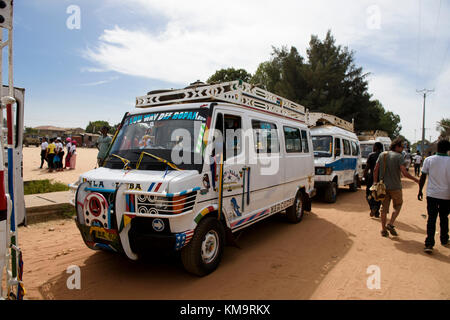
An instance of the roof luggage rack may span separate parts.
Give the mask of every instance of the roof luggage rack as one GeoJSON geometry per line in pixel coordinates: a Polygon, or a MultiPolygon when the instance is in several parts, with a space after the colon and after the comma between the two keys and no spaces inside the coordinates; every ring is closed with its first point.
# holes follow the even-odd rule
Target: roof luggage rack
{"type": "Polygon", "coordinates": [[[307,109],[301,105],[257,87],[239,80],[234,81],[210,85],[197,82],[196,84],[183,89],[178,89],[166,91],[157,91],[149,92],[146,96],[136,97],[136,108],[144,108],[175,104],[197,102],[226,102],[264,110],[279,114],[283,116],[300,120],[306,122],[306,117],[307,109]]]}
{"type": "Polygon", "coordinates": [[[376,130],[374,131],[363,131],[358,134],[358,138],[361,142],[362,141],[376,140],[376,138],[381,137],[389,137],[386,131],[376,130]]]}
{"type": "Polygon", "coordinates": [[[323,113],[308,113],[308,122],[307,120],[308,125],[312,127],[324,125],[332,125],[349,131],[354,132],[354,122],[349,122],[342,119],[333,115],[331,115],[323,113]]]}

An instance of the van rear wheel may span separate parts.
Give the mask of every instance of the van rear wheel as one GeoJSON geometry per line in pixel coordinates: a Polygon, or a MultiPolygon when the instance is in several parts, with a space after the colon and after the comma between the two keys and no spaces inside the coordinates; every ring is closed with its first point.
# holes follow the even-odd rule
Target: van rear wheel
{"type": "Polygon", "coordinates": [[[304,208],[305,202],[303,194],[300,192],[298,192],[294,200],[294,204],[290,207],[286,209],[286,217],[289,222],[294,224],[299,223],[302,219],[304,215],[305,210],[304,208]]]}
{"type": "Polygon", "coordinates": [[[215,217],[203,218],[197,227],[192,239],[190,243],[181,250],[181,260],[186,271],[199,276],[204,276],[214,271],[218,266],[222,257],[225,240],[225,233],[222,225],[215,217]]]}
{"type": "Polygon", "coordinates": [[[328,184],[325,190],[325,201],[328,203],[334,203],[336,202],[337,192],[337,185],[335,181],[332,181],[332,182],[328,184]]]}
{"type": "Polygon", "coordinates": [[[354,177],[353,183],[349,185],[350,191],[352,192],[356,192],[358,188],[358,180],[359,180],[357,175],[355,176],[354,177]]]}

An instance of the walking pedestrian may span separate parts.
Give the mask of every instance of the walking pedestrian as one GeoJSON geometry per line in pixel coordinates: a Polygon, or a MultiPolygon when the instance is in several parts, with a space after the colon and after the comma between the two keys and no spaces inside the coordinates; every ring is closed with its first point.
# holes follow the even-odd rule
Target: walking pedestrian
{"type": "Polygon", "coordinates": [[[56,165],[57,171],[62,171],[63,169],[62,160],[63,162],[64,152],[64,146],[63,146],[61,138],[58,137],[57,140],[56,144],[55,142],[56,148],[56,152],[55,150],[57,157],[57,161],[55,161],[56,165]]]}
{"type": "Polygon", "coordinates": [[[422,162],[422,157],[419,151],[417,151],[417,153],[415,157],[413,158],[414,162],[414,164],[415,176],[419,177],[420,175],[420,169],[422,162]]]}
{"type": "Polygon", "coordinates": [[[48,164],[49,168],[49,172],[53,172],[53,171],[55,168],[54,159],[56,146],[54,142],[55,139],[51,137],[50,142],[47,147],[46,153],[46,157],[48,164]]]}
{"type": "Polygon", "coordinates": [[[373,176],[375,167],[379,156],[383,149],[383,145],[379,142],[376,142],[373,147],[373,152],[369,154],[366,165],[366,167],[363,174],[365,178],[366,184],[366,199],[369,205],[370,211],[370,217],[374,217],[379,218],[380,212],[381,201],[376,201],[373,197],[371,193],[370,189],[373,184],[373,176]]]}
{"type": "Polygon", "coordinates": [[[384,182],[386,189],[386,195],[381,205],[381,221],[382,227],[381,234],[384,238],[389,236],[388,230],[393,236],[399,236],[395,229],[394,224],[400,212],[403,203],[402,192],[401,173],[407,178],[419,183],[419,179],[409,174],[405,168],[404,159],[402,152],[404,148],[404,141],[400,137],[391,142],[390,151],[384,152],[379,155],[374,171],[374,184],[381,180],[384,182]],[[389,224],[386,225],[387,219],[386,217],[389,212],[389,207],[392,198],[394,212],[393,210],[389,224]]]}
{"type": "Polygon", "coordinates": [[[97,143],[97,147],[99,151],[97,157],[97,163],[100,168],[103,164],[104,159],[106,158],[109,147],[110,143],[111,145],[112,138],[108,136],[108,134],[109,128],[105,126],[101,129],[102,136],[98,138],[97,143]]]}
{"type": "Polygon", "coordinates": [[[435,244],[435,236],[437,215],[439,215],[440,225],[440,241],[443,246],[447,246],[449,242],[449,223],[448,218],[450,211],[450,158],[447,153],[450,149],[450,141],[443,139],[438,142],[436,155],[426,158],[423,165],[419,186],[418,200],[422,202],[423,196],[422,190],[428,175],[429,177],[427,187],[427,211],[428,215],[427,228],[427,234],[424,251],[429,254],[433,253],[433,248],[435,244]]]}
{"type": "Polygon", "coordinates": [[[76,161],[77,153],[76,151],[77,143],[74,139],[71,144],[70,153],[70,166],[69,164],[70,170],[74,170],[76,165],[76,161]]]}
{"type": "Polygon", "coordinates": [[[69,136],[67,139],[66,137],[66,144],[67,154],[65,159],[64,168],[65,169],[69,169],[70,167],[70,159],[71,155],[70,151],[72,144],[72,140],[69,136]]]}
{"type": "Polygon", "coordinates": [[[46,156],[48,144],[46,136],[42,138],[41,149],[41,160],[40,169],[44,168],[43,167],[43,165],[46,160],[46,156]]]}

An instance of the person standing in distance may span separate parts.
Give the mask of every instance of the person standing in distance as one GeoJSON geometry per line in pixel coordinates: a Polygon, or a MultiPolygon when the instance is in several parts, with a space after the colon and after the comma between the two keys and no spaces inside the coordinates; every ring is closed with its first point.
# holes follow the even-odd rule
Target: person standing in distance
{"type": "Polygon", "coordinates": [[[97,143],[97,147],[99,151],[97,157],[97,163],[99,167],[101,167],[105,158],[106,158],[109,147],[110,143],[111,145],[112,138],[108,136],[109,127],[105,126],[101,128],[101,132],[102,136],[98,138],[97,143]]]}
{"type": "Polygon", "coordinates": [[[417,151],[417,153],[413,160],[414,160],[414,162],[415,176],[419,177],[420,175],[420,169],[422,161],[422,159],[421,155],[419,151],[417,151]]]}
{"type": "Polygon", "coordinates": [[[374,172],[374,184],[381,180],[383,180],[386,187],[386,195],[381,205],[381,221],[382,227],[381,234],[384,238],[389,236],[388,230],[393,236],[398,236],[394,226],[395,221],[399,214],[403,203],[401,177],[401,173],[407,178],[419,183],[419,180],[408,173],[405,167],[405,162],[402,153],[404,146],[404,141],[400,137],[391,142],[390,151],[381,153],[378,159],[374,172]],[[393,212],[389,224],[386,225],[387,219],[386,217],[389,209],[391,199],[392,199],[394,211],[393,212]]]}
{"type": "Polygon", "coordinates": [[[373,184],[373,176],[375,167],[379,156],[383,149],[383,145],[379,142],[376,142],[373,147],[373,152],[369,154],[367,161],[366,167],[363,174],[365,178],[366,184],[366,199],[369,205],[370,209],[370,217],[374,217],[379,218],[379,210],[382,202],[376,200],[372,197],[370,189],[373,184]]]}
{"type": "Polygon", "coordinates": [[[41,163],[40,168],[41,170],[46,159],[47,159],[46,156],[48,144],[46,136],[42,138],[41,149],[41,163]]]}
{"type": "Polygon", "coordinates": [[[450,158],[447,153],[450,149],[450,141],[443,139],[438,142],[436,155],[426,158],[423,164],[422,170],[422,174],[420,178],[418,200],[422,202],[423,196],[422,190],[426,180],[427,176],[429,176],[427,187],[427,210],[428,214],[427,229],[427,237],[425,241],[425,246],[424,251],[430,255],[433,251],[435,243],[436,221],[439,214],[440,226],[440,241],[443,246],[447,246],[449,242],[449,225],[448,218],[450,211],[450,158]]]}

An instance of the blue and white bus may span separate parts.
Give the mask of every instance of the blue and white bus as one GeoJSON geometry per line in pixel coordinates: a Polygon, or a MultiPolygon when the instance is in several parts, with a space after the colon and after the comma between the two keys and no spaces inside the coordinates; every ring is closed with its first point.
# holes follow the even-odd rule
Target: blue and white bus
{"type": "Polygon", "coordinates": [[[336,201],[337,192],[339,187],[349,186],[351,191],[356,191],[360,185],[360,178],[362,174],[361,155],[359,142],[356,134],[352,132],[333,125],[322,125],[311,129],[314,153],[315,165],[315,188],[319,191],[324,191],[325,202],[332,203],[336,201]]]}

